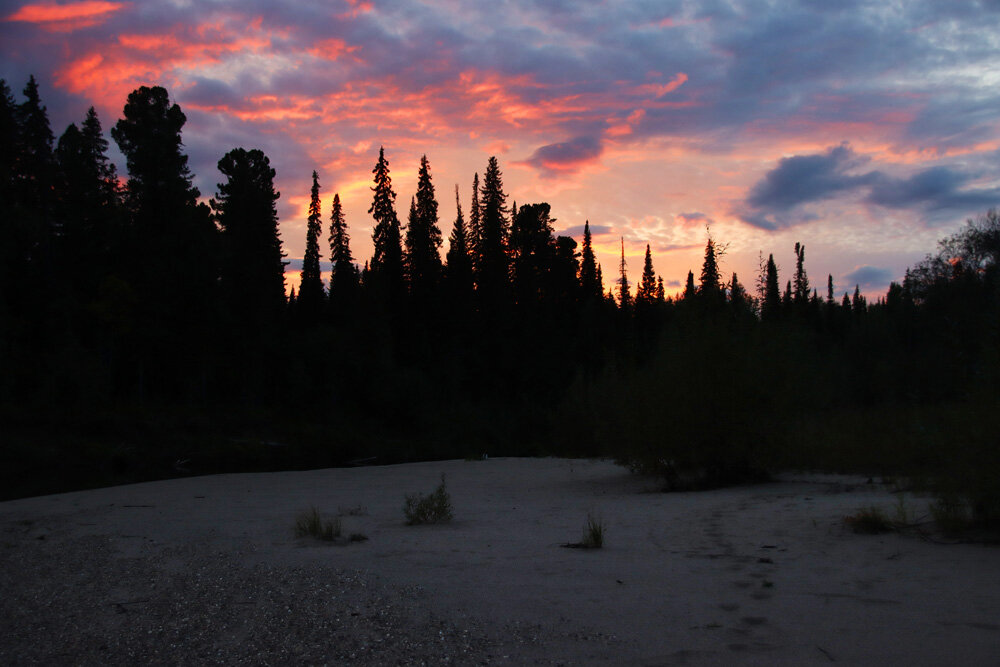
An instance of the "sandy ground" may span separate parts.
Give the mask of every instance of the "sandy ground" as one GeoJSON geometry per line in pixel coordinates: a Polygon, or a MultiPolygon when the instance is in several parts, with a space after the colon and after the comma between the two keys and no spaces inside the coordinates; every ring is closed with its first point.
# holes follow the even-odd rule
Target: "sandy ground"
{"type": "MultiPolygon", "coordinates": [[[[843,477],[798,475],[769,484],[693,493],[660,494],[655,484],[608,462],[556,459],[493,459],[285,473],[221,475],[148,483],[0,503],[0,664],[251,662],[255,663],[478,664],[798,665],[835,663],[865,665],[991,665],[1000,663],[1000,547],[934,544],[913,536],[852,534],[841,518],[871,504],[892,512],[898,498],[880,485],[843,477]],[[456,516],[449,525],[405,526],[402,511],[404,494],[431,491],[445,473],[456,516]],[[342,512],[344,533],[364,533],[368,541],[339,546],[293,537],[295,514],[312,505],[331,516],[342,512]],[[560,544],[579,541],[588,512],[601,516],[607,528],[605,547],[599,550],[563,549],[560,544]]],[[[907,509],[922,514],[928,501],[910,497],[907,509]]]]}

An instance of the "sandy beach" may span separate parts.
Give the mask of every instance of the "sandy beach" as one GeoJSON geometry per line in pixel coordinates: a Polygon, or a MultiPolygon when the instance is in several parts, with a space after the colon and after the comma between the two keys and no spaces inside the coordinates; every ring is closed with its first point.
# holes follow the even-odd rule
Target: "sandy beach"
{"type": "MultiPolygon", "coordinates": [[[[970,544],[937,544],[912,535],[855,535],[843,525],[842,518],[872,504],[893,512],[898,495],[863,478],[790,474],[768,484],[690,493],[660,493],[657,482],[605,461],[503,458],[315,471],[197,477],[0,502],[0,664],[134,664],[139,663],[478,664],[797,665],[812,664],[897,665],[996,665],[1000,650],[1000,548],[970,544]],[[402,511],[405,493],[430,492],[445,473],[456,516],[446,525],[406,526],[402,511]],[[296,514],[312,506],[331,517],[340,513],[344,533],[362,533],[368,540],[339,546],[293,535],[296,514]],[[579,540],[589,512],[606,524],[605,547],[591,550],[561,548],[579,540]]],[[[906,495],[908,510],[925,514],[927,500],[906,495]]]]}

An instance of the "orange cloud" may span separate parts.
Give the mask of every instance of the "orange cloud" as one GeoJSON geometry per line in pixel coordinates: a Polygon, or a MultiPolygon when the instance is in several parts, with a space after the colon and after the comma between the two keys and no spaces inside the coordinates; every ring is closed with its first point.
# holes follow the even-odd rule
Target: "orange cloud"
{"type": "Polygon", "coordinates": [[[125,7],[123,3],[108,2],[103,0],[86,0],[79,2],[66,4],[42,3],[25,5],[4,19],[5,21],[22,22],[40,24],[45,30],[57,32],[64,32],[95,25],[106,19],[108,15],[125,7]]]}

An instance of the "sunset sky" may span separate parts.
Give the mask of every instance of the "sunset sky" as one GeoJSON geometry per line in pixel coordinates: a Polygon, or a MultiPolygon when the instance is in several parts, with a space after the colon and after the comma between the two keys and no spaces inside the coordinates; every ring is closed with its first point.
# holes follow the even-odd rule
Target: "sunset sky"
{"type": "Polygon", "coordinates": [[[708,224],[715,239],[729,246],[721,267],[752,288],[760,251],[775,253],[783,282],[792,275],[794,242],[804,242],[810,281],[824,293],[829,272],[839,295],[856,284],[875,296],[968,218],[1000,203],[1000,2],[802,1],[798,2],[540,1],[535,2],[227,0],[28,2],[1,0],[0,5],[0,72],[18,99],[30,73],[37,77],[56,137],[94,104],[107,131],[120,116],[128,92],[141,85],[163,85],[188,116],[183,138],[197,184],[206,198],[216,193],[218,159],[233,147],[262,148],[276,169],[282,237],[289,260],[302,257],[311,171],[320,174],[324,245],[333,193],[343,200],[355,257],[363,261],[371,256],[371,170],[383,144],[404,222],[422,153],[429,157],[446,236],[454,219],[454,185],[458,184],[467,215],[474,171],[483,172],[489,155],[498,155],[507,191],[518,204],[550,202],[558,231],[581,238],[582,224],[590,219],[607,284],[616,276],[620,237],[624,237],[631,278],[639,277],[646,242],[670,292],[700,265],[708,224]]]}

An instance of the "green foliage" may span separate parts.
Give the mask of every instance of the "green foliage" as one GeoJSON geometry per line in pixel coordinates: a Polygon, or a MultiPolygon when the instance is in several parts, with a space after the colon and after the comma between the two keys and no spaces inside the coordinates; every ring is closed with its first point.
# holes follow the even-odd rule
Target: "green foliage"
{"type": "Polygon", "coordinates": [[[405,496],[404,513],[407,525],[429,524],[449,522],[453,517],[450,495],[446,489],[445,476],[442,475],[440,484],[434,491],[426,495],[419,493],[405,496]]]}
{"type": "Polygon", "coordinates": [[[311,506],[310,509],[298,515],[295,522],[295,533],[297,537],[313,537],[325,541],[333,541],[341,535],[341,525],[339,517],[324,522],[317,508],[311,506]]]}

